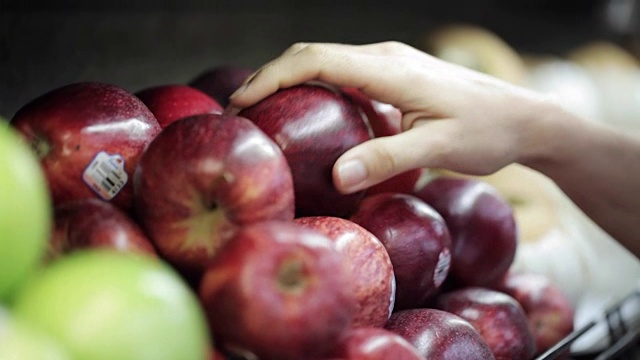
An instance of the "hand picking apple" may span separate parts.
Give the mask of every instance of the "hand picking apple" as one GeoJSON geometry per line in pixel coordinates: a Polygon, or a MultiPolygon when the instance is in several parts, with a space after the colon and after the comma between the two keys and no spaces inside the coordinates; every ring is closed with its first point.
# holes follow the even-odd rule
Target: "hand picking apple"
{"type": "Polygon", "coordinates": [[[636,189],[640,178],[640,139],[610,127],[587,120],[564,109],[559,100],[436,58],[402,43],[387,42],[360,46],[340,44],[295,44],[278,57],[257,70],[230,98],[230,106],[237,108],[249,107],[278,90],[314,80],[321,81],[341,87],[357,88],[375,100],[393,105],[402,112],[401,134],[376,138],[353,147],[339,157],[333,166],[333,182],[342,193],[357,192],[414,168],[441,168],[472,175],[490,174],[512,163],[519,163],[532,168],[548,176],[589,216],[614,238],[636,255],[640,255],[640,243],[635,236],[636,222],[640,214],[640,198],[636,189]]]}
{"type": "Polygon", "coordinates": [[[272,95],[255,105],[242,110],[238,115],[249,119],[272,138],[281,148],[290,166],[294,182],[296,209],[296,216],[320,216],[324,215],[346,217],[353,212],[364,195],[363,191],[346,194],[341,193],[333,186],[331,174],[333,165],[339,156],[354,146],[372,138],[371,131],[367,120],[358,107],[343,93],[331,88],[314,84],[291,87],[272,95]]]}

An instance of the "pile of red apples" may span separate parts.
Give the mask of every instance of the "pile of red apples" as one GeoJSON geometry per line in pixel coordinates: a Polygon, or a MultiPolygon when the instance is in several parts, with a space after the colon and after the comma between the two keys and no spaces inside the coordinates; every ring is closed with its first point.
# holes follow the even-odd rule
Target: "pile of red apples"
{"type": "Polygon", "coordinates": [[[573,308],[560,289],[540,275],[509,271],[518,245],[517,227],[511,206],[494,187],[479,180],[420,169],[408,171],[353,195],[340,193],[333,185],[332,167],[338,157],[352,147],[376,137],[398,134],[402,115],[394,106],[374,101],[357,89],[310,83],[283,89],[236,114],[226,111],[229,94],[248,76],[250,69],[220,65],[184,84],[164,84],[131,92],[115,85],[95,82],[74,83],[53,90],[24,105],[9,122],[38,153],[55,207],[55,221],[46,261],[53,261],[79,249],[103,247],[146,254],[171,265],[197,294],[209,324],[212,359],[387,359],[391,360],[420,359],[532,359],[554,345],[573,330],[573,308]]]}

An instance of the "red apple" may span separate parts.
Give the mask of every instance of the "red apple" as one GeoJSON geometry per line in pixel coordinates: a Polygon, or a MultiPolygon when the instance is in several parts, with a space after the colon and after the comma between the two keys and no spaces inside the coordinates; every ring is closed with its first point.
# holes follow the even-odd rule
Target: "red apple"
{"type": "Polygon", "coordinates": [[[332,241],[324,235],[289,221],[267,221],[260,223],[247,225],[238,230],[212,261],[203,276],[199,292],[202,304],[207,314],[214,337],[219,344],[232,352],[249,353],[262,360],[281,359],[309,359],[328,355],[351,324],[356,304],[345,262],[332,241]]]}
{"type": "Polygon", "coordinates": [[[372,138],[368,123],[356,105],[342,93],[323,86],[306,84],[282,89],[252,106],[242,110],[239,115],[249,118],[271,137],[282,149],[290,165],[294,180],[297,216],[329,216],[346,217],[354,211],[363,196],[363,191],[348,195],[337,192],[332,179],[332,168],[339,156],[354,146],[372,138]]]}
{"type": "Polygon", "coordinates": [[[361,109],[367,117],[374,135],[377,137],[390,136],[400,133],[401,129],[402,114],[400,110],[391,105],[374,100],[356,88],[345,87],[340,89],[353,100],[361,109]]]}
{"type": "Polygon", "coordinates": [[[383,327],[394,308],[395,296],[395,278],[390,257],[382,243],[370,232],[354,222],[341,218],[325,216],[296,218],[294,222],[319,232],[330,238],[344,257],[353,282],[351,286],[355,293],[357,305],[352,325],[354,327],[383,327]]]}
{"type": "Polygon", "coordinates": [[[535,342],[527,321],[524,311],[519,303],[512,297],[504,293],[487,288],[475,287],[465,287],[440,294],[436,300],[436,307],[459,316],[470,322],[478,331],[490,348],[497,360],[519,359],[524,360],[532,359],[535,353],[535,342]]]}
{"type": "Polygon", "coordinates": [[[71,84],[55,89],[35,99],[21,108],[12,119],[11,124],[25,137],[39,157],[47,178],[54,204],[80,199],[99,198],[112,202],[127,212],[132,209],[133,194],[132,177],[140,156],[149,143],[160,131],[160,126],[151,112],[137,97],[117,86],[93,82],[71,84]]]}
{"type": "Polygon", "coordinates": [[[210,348],[209,359],[210,360],[227,360],[227,357],[218,350],[214,348],[212,348],[211,350],[210,348]]]}
{"type": "Polygon", "coordinates": [[[526,314],[536,343],[537,355],[541,354],[549,349],[572,332],[574,328],[574,307],[563,291],[553,283],[545,275],[526,272],[518,273],[510,271],[494,288],[498,290],[504,292],[517,300],[521,305],[526,314]]]}
{"type": "Polygon", "coordinates": [[[448,176],[443,175],[432,180],[423,187],[415,191],[414,195],[423,200],[443,216],[450,231],[453,245],[452,257],[451,278],[459,286],[488,286],[501,278],[509,269],[514,260],[517,244],[517,229],[512,207],[496,188],[489,184],[477,179],[448,176]]]}
{"type": "Polygon", "coordinates": [[[97,199],[83,199],[65,203],[57,206],[54,210],[55,225],[52,234],[47,255],[50,260],[65,254],[82,248],[107,247],[122,251],[136,252],[156,256],[155,250],[151,242],[139,226],[129,215],[110,203],[97,199]]]}
{"type": "Polygon", "coordinates": [[[392,315],[384,328],[400,335],[411,343],[425,359],[434,360],[490,360],[495,359],[490,348],[478,332],[469,322],[458,316],[448,312],[429,308],[418,308],[399,311],[392,315]]]}
{"type": "Polygon", "coordinates": [[[241,117],[217,114],[204,114],[182,119],[171,124],[156,137],[142,157],[135,174],[136,207],[139,220],[162,256],[186,274],[196,275],[202,272],[218,250],[236,228],[252,223],[272,219],[292,220],[294,212],[293,187],[291,173],[285,158],[277,145],[249,120],[241,117]]]}
{"type": "Polygon", "coordinates": [[[386,329],[375,327],[364,327],[360,328],[352,328],[342,337],[332,355],[336,358],[348,360],[424,360],[423,356],[418,352],[417,348],[410,343],[398,334],[386,329]]]}
{"type": "Polygon", "coordinates": [[[395,309],[399,310],[424,306],[428,300],[435,295],[449,273],[451,239],[446,225],[443,218],[432,208],[421,200],[408,194],[392,193],[381,193],[366,197],[350,219],[368,230],[380,240],[386,249],[391,259],[397,283],[395,309]]]}
{"type": "Polygon", "coordinates": [[[172,84],[150,87],[148,87],[134,94],[143,101],[155,116],[162,128],[179,119],[189,116],[210,113],[223,113],[223,107],[215,100],[201,91],[192,87],[186,85],[172,84]]]}
{"type": "MultiPolygon", "coordinates": [[[[402,115],[401,111],[392,105],[380,102],[370,98],[358,89],[354,88],[344,88],[342,89],[354,102],[359,105],[369,121],[371,128],[375,137],[379,137],[392,136],[398,134],[402,131],[401,127],[402,115]]],[[[367,189],[367,194],[371,194],[385,192],[394,192],[411,193],[421,175],[421,169],[412,169],[399,174],[392,177],[367,189]]]]}
{"type": "Polygon", "coordinates": [[[202,91],[213,98],[225,108],[229,102],[229,97],[244,81],[248,76],[252,74],[253,70],[249,68],[230,64],[226,64],[213,67],[203,72],[190,81],[189,85],[202,91]]]}

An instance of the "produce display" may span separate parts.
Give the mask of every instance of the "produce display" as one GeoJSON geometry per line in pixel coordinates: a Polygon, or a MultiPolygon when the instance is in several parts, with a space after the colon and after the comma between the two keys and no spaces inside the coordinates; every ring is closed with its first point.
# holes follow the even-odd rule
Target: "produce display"
{"type": "MultiPolygon", "coordinates": [[[[439,169],[413,169],[363,191],[345,196],[333,187],[332,165],[343,152],[367,140],[400,133],[402,114],[393,106],[375,101],[358,90],[314,82],[280,90],[256,104],[233,114],[227,110],[229,94],[251,73],[251,69],[226,64],[196,75],[184,84],[160,84],[142,89],[125,89],[115,84],[84,82],[57,87],[26,104],[8,121],[0,123],[0,359],[116,359],[377,360],[534,359],[574,331],[578,290],[557,281],[564,279],[524,265],[523,248],[546,237],[550,230],[565,228],[556,195],[541,198],[534,216],[525,216],[518,197],[528,188],[546,194],[547,184],[534,176],[514,187],[513,179],[530,174],[509,166],[509,176],[469,177],[439,169]]],[[[422,39],[425,49],[486,72],[501,68],[512,82],[524,83],[528,67],[509,51],[482,53],[509,57],[482,62],[461,50],[470,45],[497,49],[504,44],[488,33],[449,29],[422,39]]]]}

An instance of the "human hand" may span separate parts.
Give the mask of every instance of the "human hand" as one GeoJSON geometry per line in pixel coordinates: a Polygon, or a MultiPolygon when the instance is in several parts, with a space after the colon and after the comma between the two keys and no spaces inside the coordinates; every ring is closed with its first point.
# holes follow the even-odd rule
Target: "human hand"
{"type": "Polygon", "coordinates": [[[342,87],[354,87],[376,100],[393,105],[402,111],[402,134],[374,139],[350,149],[339,158],[333,168],[334,183],[340,192],[349,193],[369,187],[401,172],[416,168],[442,168],[475,175],[489,174],[513,162],[523,162],[540,156],[544,127],[532,126],[537,121],[543,121],[547,100],[541,95],[494,78],[436,58],[404,44],[393,41],[369,45],[315,44],[296,43],[278,57],[257,70],[230,99],[232,107],[242,108],[250,106],[278,90],[309,81],[316,80],[342,87]]]}

